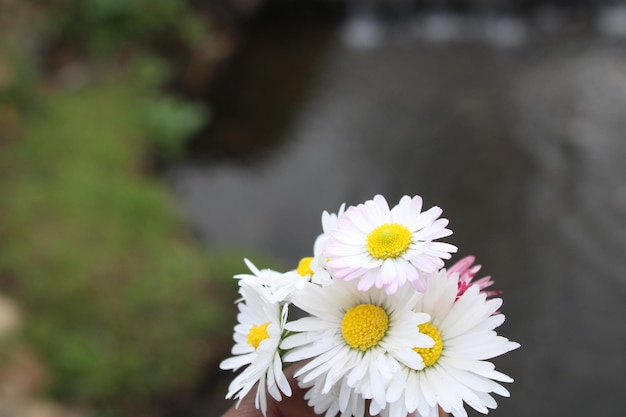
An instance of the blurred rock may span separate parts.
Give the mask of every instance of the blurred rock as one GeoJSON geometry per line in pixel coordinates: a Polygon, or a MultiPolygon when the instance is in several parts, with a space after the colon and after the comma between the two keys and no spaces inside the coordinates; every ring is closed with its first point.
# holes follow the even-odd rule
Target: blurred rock
{"type": "Polygon", "coordinates": [[[45,399],[44,394],[47,378],[46,366],[36,354],[19,342],[19,332],[24,321],[16,303],[9,298],[0,294],[0,348],[3,354],[3,359],[0,363],[0,417],[87,417],[86,413],[70,409],[45,399]]]}
{"type": "Polygon", "coordinates": [[[34,353],[27,350],[18,348],[7,361],[0,372],[0,392],[3,397],[21,398],[38,395],[42,393],[47,378],[44,364],[34,353]]]}
{"type": "MultiPolygon", "coordinates": [[[[22,321],[21,314],[15,302],[5,296],[0,294],[0,341],[7,335],[15,331],[20,325],[22,321]]],[[[2,115],[0,107],[0,122],[2,115]]]]}

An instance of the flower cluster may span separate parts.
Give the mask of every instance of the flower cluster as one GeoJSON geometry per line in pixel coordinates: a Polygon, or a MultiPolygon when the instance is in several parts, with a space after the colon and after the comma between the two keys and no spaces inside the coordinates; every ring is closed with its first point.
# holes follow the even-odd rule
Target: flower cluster
{"type": "Polygon", "coordinates": [[[446,270],[444,263],[458,248],[438,240],[452,234],[439,206],[422,211],[422,198],[405,196],[391,209],[384,197],[377,195],[372,200],[346,209],[343,205],[336,214],[322,214],[322,233],[314,243],[313,256],[302,259],[296,269],[283,273],[267,269],[260,270],[246,259],[250,274],[237,275],[240,291],[238,323],[234,330],[233,356],[221,362],[221,368],[235,371],[245,367],[231,383],[226,397],[240,400],[254,391],[256,408],[267,414],[267,393],[277,401],[293,393],[283,370],[287,363],[300,363],[295,376],[298,385],[306,390],[305,398],[314,411],[327,417],[377,415],[388,417],[405,417],[411,413],[424,417],[437,417],[439,408],[457,417],[466,416],[465,404],[484,414],[498,405],[491,394],[510,395],[500,382],[512,382],[511,378],[497,371],[488,360],[517,348],[519,344],[498,335],[494,330],[504,322],[498,290],[487,290],[493,283],[490,277],[474,279],[480,268],[471,257],[465,257],[446,270]],[[305,313],[304,317],[290,321],[287,310],[293,305],[305,313]]]}

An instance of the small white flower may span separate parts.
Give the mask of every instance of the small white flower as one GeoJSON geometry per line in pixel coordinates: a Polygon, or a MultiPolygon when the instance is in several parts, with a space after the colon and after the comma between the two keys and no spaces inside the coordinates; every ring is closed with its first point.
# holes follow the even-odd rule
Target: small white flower
{"type": "Polygon", "coordinates": [[[340,207],[337,213],[330,213],[327,211],[323,211],[321,220],[323,232],[316,239],[314,243],[314,252],[317,254],[322,254],[325,248],[329,241],[331,232],[337,228],[338,218],[344,214],[345,210],[345,202],[340,207]]]}
{"type": "Polygon", "coordinates": [[[246,265],[253,274],[238,274],[233,277],[239,280],[239,284],[241,285],[247,282],[255,284],[259,284],[267,288],[270,293],[273,293],[274,282],[281,277],[282,273],[268,268],[260,269],[255,266],[247,257],[244,261],[246,265]]]}
{"type": "Polygon", "coordinates": [[[258,383],[255,399],[256,408],[261,410],[265,416],[267,408],[266,391],[276,400],[282,400],[281,392],[287,396],[291,396],[291,389],[282,369],[282,361],[278,350],[288,313],[288,305],[282,306],[278,303],[271,302],[269,290],[256,281],[244,280],[240,282],[240,293],[242,297],[238,302],[239,312],[238,317],[238,323],[235,327],[234,336],[235,344],[232,349],[233,356],[221,362],[220,369],[236,371],[242,367],[247,366],[230,384],[226,399],[234,398],[239,399],[237,406],[253,387],[258,383]]]}
{"type": "Polygon", "coordinates": [[[308,282],[312,282],[316,284],[325,284],[331,281],[332,279],[329,273],[321,264],[320,257],[317,255],[313,257],[305,257],[300,260],[297,268],[291,271],[286,272],[283,277],[283,286],[288,286],[289,293],[288,298],[289,300],[298,292],[303,290],[308,282]]]}
{"type": "Polygon", "coordinates": [[[433,241],[453,233],[447,228],[448,220],[438,217],[443,213],[439,207],[433,207],[422,213],[422,199],[418,196],[404,196],[394,208],[390,209],[384,197],[377,194],[373,199],[359,205],[349,207],[344,214],[338,217],[336,227],[329,232],[330,238],[325,247],[324,255],[328,260],[327,264],[334,277],[349,281],[358,279],[358,290],[365,291],[372,287],[383,288],[388,294],[392,294],[409,281],[418,291],[425,291],[424,274],[435,272],[444,266],[443,259],[450,259],[450,254],[458,249],[451,244],[433,241]]]}
{"type": "Polygon", "coordinates": [[[424,347],[433,346],[432,338],[419,334],[418,325],[429,320],[429,315],[412,311],[420,294],[409,288],[390,296],[383,290],[374,288],[367,292],[359,291],[355,283],[338,280],[334,280],[323,286],[310,284],[292,299],[293,304],[311,315],[286,324],[286,329],[296,333],[286,338],[281,345],[281,349],[290,349],[283,358],[287,363],[311,358],[296,374],[302,384],[308,384],[315,380],[314,389],[325,395],[345,385],[364,398],[385,403],[385,390],[402,368],[401,364],[412,369],[420,369],[424,366],[421,356],[413,349],[416,345],[424,347]]]}
{"type": "Polygon", "coordinates": [[[494,330],[504,322],[504,315],[496,313],[503,301],[498,298],[489,299],[478,285],[471,285],[456,301],[458,289],[458,273],[453,273],[449,277],[444,269],[427,277],[427,290],[418,301],[417,310],[430,314],[432,320],[419,326],[421,332],[431,336],[435,341],[435,345],[429,348],[416,348],[426,364],[422,371],[404,367],[405,388],[387,392],[387,404],[374,404],[372,411],[390,417],[402,417],[414,412],[423,417],[437,417],[439,406],[446,412],[458,417],[466,417],[467,413],[463,406],[464,402],[479,412],[487,414],[489,408],[497,408],[496,400],[489,394],[494,393],[509,397],[509,392],[497,382],[514,382],[511,378],[495,370],[494,365],[486,360],[518,348],[519,344],[497,335],[494,330]]]}
{"type": "Polygon", "coordinates": [[[340,206],[340,207],[337,213],[329,213],[328,211],[324,211],[321,218],[323,232],[317,237],[314,243],[314,256],[310,260],[310,270],[312,274],[310,277],[310,281],[318,284],[326,284],[333,280],[327,267],[327,259],[324,252],[330,239],[330,233],[337,228],[337,220],[345,211],[345,203],[340,206]]]}
{"type": "Polygon", "coordinates": [[[295,270],[283,273],[267,268],[259,270],[250,260],[244,259],[245,263],[253,274],[241,274],[235,275],[235,278],[240,280],[240,284],[246,282],[253,282],[266,288],[269,294],[269,300],[271,303],[280,302],[289,302],[292,294],[295,292],[303,289],[309,279],[310,278],[300,274],[295,270]]]}
{"type": "Polygon", "coordinates": [[[303,289],[307,281],[319,284],[325,284],[330,282],[332,278],[326,267],[326,260],[322,255],[324,249],[328,241],[330,231],[336,228],[337,218],[344,212],[345,204],[342,204],[337,214],[332,214],[324,210],[322,216],[322,221],[323,233],[316,238],[314,245],[314,256],[310,257],[305,257],[300,260],[297,268],[284,274],[283,279],[275,285],[282,288],[287,287],[289,288],[282,291],[288,291],[290,297],[294,293],[303,289]]]}

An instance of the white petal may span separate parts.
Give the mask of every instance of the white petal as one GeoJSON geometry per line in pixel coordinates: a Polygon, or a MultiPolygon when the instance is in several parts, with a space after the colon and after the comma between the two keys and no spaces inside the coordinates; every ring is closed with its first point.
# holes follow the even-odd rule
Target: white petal
{"type": "Polygon", "coordinates": [[[236,370],[245,365],[251,363],[254,358],[256,357],[256,353],[250,353],[250,354],[231,357],[224,360],[220,364],[220,368],[224,370],[236,370]]]}

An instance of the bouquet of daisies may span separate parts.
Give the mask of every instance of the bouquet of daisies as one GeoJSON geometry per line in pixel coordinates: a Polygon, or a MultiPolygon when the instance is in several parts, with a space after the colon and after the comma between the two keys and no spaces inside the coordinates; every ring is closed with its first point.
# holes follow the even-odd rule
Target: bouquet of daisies
{"type": "Polygon", "coordinates": [[[240,293],[238,323],[234,329],[233,356],[221,362],[221,368],[234,371],[244,368],[231,382],[226,398],[242,399],[247,395],[255,395],[255,406],[266,414],[268,394],[278,402],[293,391],[282,369],[290,363],[304,363],[295,374],[298,385],[306,390],[305,398],[314,411],[327,417],[377,415],[388,417],[405,417],[410,413],[424,417],[437,417],[439,408],[457,417],[467,415],[464,403],[484,414],[497,406],[492,393],[507,397],[509,393],[500,383],[514,380],[497,370],[488,360],[517,348],[519,344],[498,335],[494,330],[504,322],[498,290],[487,290],[494,282],[488,277],[474,279],[480,267],[468,256],[444,270],[444,261],[458,250],[455,246],[437,240],[452,234],[439,206],[422,211],[422,198],[405,196],[391,209],[383,196],[378,195],[365,203],[340,209],[336,214],[322,213],[322,233],[314,243],[313,256],[302,259],[296,269],[284,273],[260,268],[245,260],[251,273],[238,275],[240,293]],[[290,320],[288,312],[292,305],[304,312],[304,317],[290,320]]]}

